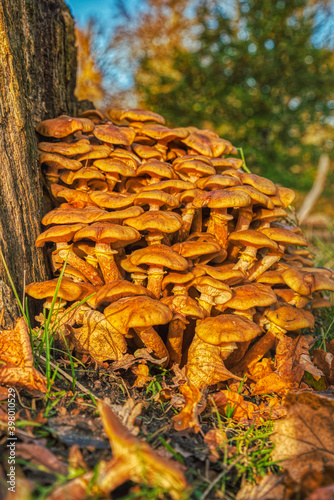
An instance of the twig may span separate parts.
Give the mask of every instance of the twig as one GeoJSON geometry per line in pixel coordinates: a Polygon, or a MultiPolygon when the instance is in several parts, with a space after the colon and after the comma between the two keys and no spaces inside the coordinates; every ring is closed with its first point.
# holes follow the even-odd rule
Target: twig
{"type": "Polygon", "coordinates": [[[233,468],[238,461],[240,461],[241,457],[238,457],[235,461],[230,464],[226,469],[221,471],[221,472],[209,485],[203,493],[201,497],[200,496],[200,500],[204,500],[216,484],[233,468]]]}
{"type": "MultiPolygon", "coordinates": [[[[73,383],[74,381],[73,377],[63,370],[55,363],[51,361],[50,360],[50,364],[54,369],[57,368],[57,373],[61,374],[62,376],[73,383]]],[[[79,382],[75,380],[75,386],[79,389],[84,393],[90,396],[91,394],[96,400],[100,400],[101,399],[97,396],[91,391],[85,387],[79,382]]],[[[46,365],[46,359],[45,357],[41,355],[40,358],[42,364],[46,365]]]]}
{"type": "Polygon", "coordinates": [[[321,154],[319,161],[316,176],[312,187],[308,194],[307,194],[299,211],[297,216],[301,224],[307,217],[311,211],[316,202],[320,196],[323,190],[330,165],[330,160],[329,155],[325,154],[321,154]]]}

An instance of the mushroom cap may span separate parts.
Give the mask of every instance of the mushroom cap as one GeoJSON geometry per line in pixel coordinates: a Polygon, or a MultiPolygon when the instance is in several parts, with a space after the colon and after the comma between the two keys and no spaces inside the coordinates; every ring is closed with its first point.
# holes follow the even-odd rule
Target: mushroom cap
{"type": "Polygon", "coordinates": [[[36,240],[35,245],[37,248],[43,247],[46,242],[67,242],[71,241],[73,237],[78,231],[87,226],[84,224],[74,224],[70,225],[60,225],[54,226],[48,229],[39,235],[36,240]]]}
{"type": "Polygon", "coordinates": [[[180,215],[174,212],[152,211],[148,211],[135,218],[130,218],[124,221],[124,224],[133,227],[139,231],[159,231],[167,233],[172,233],[177,231],[181,228],[182,224],[182,220],[180,215]]]}
{"type": "Polygon", "coordinates": [[[116,301],[120,299],[125,297],[145,295],[149,296],[154,298],[153,294],[148,290],[144,287],[140,285],[132,283],[126,280],[117,280],[106,284],[99,289],[95,296],[91,299],[91,303],[94,308],[98,307],[103,304],[108,304],[116,301]]]}
{"type": "Polygon", "coordinates": [[[54,183],[50,187],[53,196],[58,200],[63,199],[77,207],[84,207],[87,205],[94,205],[94,202],[92,201],[87,193],[79,190],[67,188],[67,187],[54,183]]]}
{"type": "Polygon", "coordinates": [[[136,170],[138,166],[141,162],[140,158],[134,153],[132,151],[124,150],[126,149],[116,148],[110,155],[110,157],[121,160],[125,163],[130,167],[135,169],[136,170]]]}
{"type": "Polygon", "coordinates": [[[94,161],[93,165],[99,169],[106,173],[114,173],[119,174],[126,177],[131,177],[136,175],[136,171],[134,168],[130,167],[123,161],[116,158],[109,158],[105,159],[101,159],[94,161]]]}
{"type": "Polygon", "coordinates": [[[251,340],[261,334],[261,330],[259,326],[246,318],[231,314],[222,314],[215,317],[210,317],[198,322],[195,331],[199,338],[205,342],[212,345],[219,345],[223,343],[236,342],[246,342],[251,340]]]}
{"type": "Polygon", "coordinates": [[[198,176],[198,177],[215,175],[216,173],[214,167],[207,164],[199,160],[193,159],[189,159],[191,160],[187,160],[173,163],[173,167],[175,171],[179,174],[186,174],[198,176]]]}
{"type": "Polygon", "coordinates": [[[285,284],[285,282],[282,275],[283,274],[283,270],[273,270],[271,271],[267,271],[261,274],[256,280],[257,282],[271,284],[271,285],[278,284],[285,284]]]}
{"type": "Polygon", "coordinates": [[[197,154],[192,154],[190,155],[183,155],[177,158],[173,161],[173,168],[177,165],[183,162],[187,162],[191,160],[196,160],[206,164],[213,167],[212,160],[203,155],[197,154]]]}
{"type": "Polygon", "coordinates": [[[172,179],[174,175],[173,169],[169,163],[168,163],[153,159],[152,159],[140,165],[137,169],[137,175],[149,175],[153,177],[172,179]]]}
{"type": "Polygon", "coordinates": [[[91,121],[96,122],[105,121],[108,119],[107,118],[103,113],[99,111],[94,109],[89,109],[91,110],[87,110],[79,114],[79,117],[85,118],[89,118],[91,121]]]}
{"type": "Polygon", "coordinates": [[[188,284],[187,288],[194,286],[199,292],[212,297],[216,299],[217,303],[221,304],[226,302],[230,300],[232,296],[232,292],[228,285],[220,281],[209,276],[204,276],[200,277],[197,277],[188,284]]]}
{"type": "MultiPolygon", "coordinates": [[[[129,121],[145,122],[150,121],[162,124],[163,126],[165,123],[165,119],[160,115],[154,112],[137,108],[129,108],[125,110],[121,110],[120,115],[120,121],[125,119],[129,121]]],[[[110,110],[109,113],[113,120],[112,111],[114,110],[110,110]]]]}
{"type": "Polygon", "coordinates": [[[101,124],[97,125],[93,131],[94,136],[100,140],[107,143],[129,146],[133,143],[136,133],[134,129],[130,127],[118,127],[114,125],[110,122],[105,124],[101,124]]]}
{"type": "Polygon", "coordinates": [[[258,230],[272,240],[284,244],[289,244],[301,246],[307,246],[308,244],[306,240],[301,236],[287,229],[272,227],[268,228],[261,228],[258,230]]]}
{"type": "Polygon", "coordinates": [[[194,200],[193,204],[196,208],[200,208],[204,206],[208,206],[210,208],[222,208],[245,207],[251,205],[251,198],[247,194],[242,192],[243,191],[232,192],[225,190],[212,190],[214,191],[205,192],[194,200]]]}
{"type": "Polygon", "coordinates": [[[175,194],[180,192],[184,190],[190,190],[196,188],[195,184],[188,181],[177,179],[171,179],[169,180],[165,180],[155,184],[152,184],[142,187],[141,191],[147,191],[156,190],[167,191],[171,193],[171,194],[175,194]]]}
{"type": "Polygon", "coordinates": [[[36,131],[40,134],[46,137],[50,137],[61,138],[65,137],[84,128],[81,120],[77,118],[72,118],[66,115],[62,115],[56,118],[45,120],[39,123],[36,128],[36,131]]]}
{"type": "Polygon", "coordinates": [[[290,305],[286,304],[280,304],[276,307],[271,309],[266,310],[264,314],[271,322],[287,331],[291,331],[298,330],[304,328],[314,328],[314,317],[309,311],[298,309],[290,305]]]}
{"type": "Polygon", "coordinates": [[[123,226],[116,224],[105,223],[101,222],[97,222],[83,228],[76,233],[74,237],[74,241],[85,239],[89,239],[97,242],[104,243],[111,243],[116,242],[121,243],[125,246],[130,243],[140,240],[140,235],[135,229],[128,227],[123,226]]]}
{"type": "Polygon", "coordinates": [[[287,216],[287,214],[285,210],[281,208],[274,208],[273,210],[269,210],[264,208],[261,208],[256,211],[255,216],[253,219],[253,221],[257,220],[262,221],[267,221],[269,222],[273,220],[287,216]]]}
{"type": "Polygon", "coordinates": [[[116,209],[128,207],[132,205],[136,195],[135,193],[131,194],[124,194],[111,192],[95,191],[90,191],[89,194],[89,198],[97,205],[102,208],[116,209]]]}
{"type": "Polygon", "coordinates": [[[107,221],[110,217],[110,213],[103,210],[98,207],[92,206],[88,206],[83,209],[74,207],[60,207],[53,210],[45,215],[42,220],[42,225],[57,224],[65,224],[82,223],[87,224],[101,220],[107,221]]]}
{"type": "Polygon", "coordinates": [[[275,250],[278,248],[277,244],[271,239],[261,232],[255,230],[249,229],[247,230],[237,231],[230,234],[228,240],[232,243],[237,246],[252,246],[257,248],[261,248],[266,247],[275,250]]]}
{"type": "Polygon", "coordinates": [[[182,139],[186,138],[190,134],[186,128],[179,128],[171,129],[166,127],[162,125],[150,124],[145,124],[140,130],[141,134],[143,134],[157,141],[169,142],[177,138],[182,139]]]}
{"type": "Polygon", "coordinates": [[[242,182],[247,185],[248,184],[259,190],[261,192],[267,195],[275,195],[277,190],[276,185],[270,180],[252,173],[244,173],[242,177],[242,182]]]}
{"type": "Polygon", "coordinates": [[[227,191],[233,192],[237,191],[241,191],[248,194],[250,197],[254,205],[260,204],[271,210],[274,208],[274,204],[272,200],[266,195],[257,189],[251,186],[247,185],[242,185],[238,186],[234,186],[229,188],[227,188],[227,191]]]}
{"type": "Polygon", "coordinates": [[[183,271],[188,268],[188,264],[187,260],[174,251],[169,247],[165,245],[159,244],[155,244],[147,247],[136,250],[131,254],[129,259],[132,264],[136,266],[142,265],[167,267],[167,268],[179,271],[183,271]]]}
{"type": "Polygon", "coordinates": [[[145,159],[150,159],[154,158],[159,159],[163,159],[163,154],[157,149],[153,147],[146,145],[138,143],[133,143],[132,148],[139,157],[145,159]]]}
{"type": "Polygon", "coordinates": [[[256,284],[248,284],[240,286],[233,288],[232,293],[233,293],[232,298],[223,305],[227,307],[238,310],[246,310],[253,307],[266,307],[273,304],[277,302],[277,298],[275,292],[269,287],[258,283],[256,284]]]}
{"type": "Polygon", "coordinates": [[[159,301],[146,296],[134,296],[136,297],[123,298],[109,305],[103,312],[112,326],[125,335],[130,328],[148,328],[157,325],[169,323],[173,319],[173,314],[168,306],[159,301]]]}
{"type": "Polygon", "coordinates": [[[211,161],[213,165],[216,169],[218,171],[222,170],[221,166],[222,167],[236,169],[236,170],[242,167],[243,163],[243,160],[238,158],[221,158],[217,157],[219,158],[211,158],[211,161]]]}
{"type": "Polygon", "coordinates": [[[238,185],[242,184],[241,183],[238,178],[226,175],[215,174],[217,175],[212,175],[208,177],[204,177],[200,179],[196,182],[197,186],[201,189],[213,190],[217,189],[221,189],[238,185]]]}
{"type": "Polygon", "coordinates": [[[312,291],[314,280],[313,274],[309,273],[303,272],[293,268],[283,271],[282,276],[285,284],[289,286],[294,291],[301,295],[309,295],[312,291]]]}
{"type": "Polygon", "coordinates": [[[282,204],[283,208],[287,208],[288,206],[292,204],[296,196],[295,192],[292,189],[280,186],[277,186],[277,189],[276,196],[278,196],[282,204]]]}
{"type": "Polygon", "coordinates": [[[48,153],[43,151],[39,151],[39,156],[40,164],[46,163],[46,165],[55,165],[56,163],[57,168],[61,169],[72,170],[78,170],[82,168],[81,162],[77,160],[68,158],[67,157],[57,153],[48,153]]]}
{"type": "Polygon", "coordinates": [[[185,271],[183,272],[169,272],[164,278],[162,284],[162,290],[164,290],[168,284],[172,283],[174,285],[185,285],[195,277],[193,273],[189,271],[185,271]]]}
{"type": "Polygon", "coordinates": [[[195,259],[204,255],[219,252],[221,249],[220,245],[214,241],[205,242],[195,241],[184,241],[184,242],[173,244],[172,248],[174,251],[186,258],[195,259]]]}
{"type": "Polygon", "coordinates": [[[62,142],[55,143],[43,142],[38,143],[38,149],[42,151],[52,153],[56,153],[67,156],[82,154],[86,153],[91,151],[92,147],[89,142],[90,141],[84,140],[79,141],[70,143],[62,142]]]}
{"type": "Polygon", "coordinates": [[[178,198],[181,203],[186,203],[184,204],[192,203],[192,201],[204,191],[201,190],[196,188],[194,189],[188,189],[180,193],[179,192],[178,198]]]}
{"type": "Polygon", "coordinates": [[[315,291],[327,290],[328,291],[334,291],[334,280],[330,278],[322,273],[316,273],[312,276],[314,276],[314,282],[312,286],[312,292],[315,291]]]}
{"type": "Polygon", "coordinates": [[[76,159],[82,162],[89,159],[94,159],[107,158],[110,154],[112,150],[113,146],[104,144],[103,145],[99,145],[91,144],[90,147],[90,151],[84,154],[78,155],[76,159]]]}
{"type": "Polygon", "coordinates": [[[134,205],[156,205],[160,207],[164,205],[172,209],[178,207],[179,203],[178,199],[174,196],[163,191],[155,190],[150,191],[142,191],[137,194],[134,200],[134,205]]]}
{"type": "Polygon", "coordinates": [[[94,167],[84,167],[74,172],[70,170],[65,170],[60,174],[60,178],[63,182],[67,184],[71,184],[77,180],[86,180],[97,179],[104,180],[105,178],[104,174],[94,167]]]}
{"type": "Polygon", "coordinates": [[[244,273],[239,270],[233,269],[234,264],[230,265],[225,265],[217,267],[210,266],[205,264],[198,264],[192,271],[196,277],[207,275],[212,277],[220,281],[226,282],[228,284],[236,284],[244,279],[244,273]]]}
{"type": "MultiPolygon", "coordinates": [[[[41,282],[35,282],[28,285],[25,288],[26,293],[36,299],[43,299],[54,296],[57,287],[58,279],[41,282]]],[[[65,300],[66,301],[71,301],[78,300],[82,292],[82,288],[80,284],[76,283],[69,279],[63,277],[58,291],[57,297],[65,300]]]]}
{"type": "Polygon", "coordinates": [[[206,315],[205,310],[198,304],[196,300],[186,295],[172,295],[174,296],[164,297],[159,300],[170,308],[173,313],[179,313],[185,316],[190,316],[188,317],[195,318],[204,319],[206,315]]]}

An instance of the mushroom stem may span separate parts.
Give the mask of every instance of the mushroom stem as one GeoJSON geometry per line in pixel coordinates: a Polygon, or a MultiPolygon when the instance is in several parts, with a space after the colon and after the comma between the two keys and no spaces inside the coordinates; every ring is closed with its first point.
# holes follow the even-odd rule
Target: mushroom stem
{"type": "Polygon", "coordinates": [[[255,280],[260,276],[274,264],[278,261],[280,260],[280,256],[276,254],[275,255],[269,254],[264,257],[253,266],[249,275],[248,278],[249,281],[253,281],[255,280]]]}
{"type": "Polygon", "coordinates": [[[240,258],[233,268],[235,270],[240,270],[243,272],[247,271],[251,266],[256,259],[257,250],[259,250],[255,247],[251,246],[247,246],[243,252],[241,254],[240,258]]]}
{"type": "Polygon", "coordinates": [[[178,242],[182,242],[188,238],[193,221],[196,211],[194,207],[193,208],[192,203],[188,203],[185,208],[182,214],[182,226],[180,230],[179,229],[178,242]]]}
{"type": "Polygon", "coordinates": [[[262,359],[265,354],[275,345],[275,341],[276,337],[270,330],[256,342],[247,353],[241,360],[241,361],[238,365],[233,368],[237,373],[246,371],[248,369],[262,359]]]}
{"type": "Polygon", "coordinates": [[[170,355],[170,364],[176,364],[181,365],[182,353],[183,335],[186,325],[185,321],[182,321],[180,317],[176,317],[176,318],[172,320],[169,324],[168,335],[166,344],[170,355]]]}
{"type": "Polygon", "coordinates": [[[227,240],[228,238],[228,221],[230,218],[227,213],[227,208],[222,208],[220,209],[213,209],[213,213],[211,215],[209,224],[208,228],[208,232],[214,235],[217,241],[223,249],[226,249],[228,244],[227,240]],[[213,221],[213,233],[211,227],[211,221],[213,221]]]}
{"type": "Polygon", "coordinates": [[[147,285],[147,289],[152,292],[155,297],[159,300],[161,295],[162,283],[165,272],[161,266],[160,267],[155,265],[155,267],[151,266],[147,273],[148,278],[147,285]]]}
{"type": "Polygon", "coordinates": [[[202,217],[202,208],[198,208],[195,213],[194,216],[192,224],[192,232],[202,232],[202,226],[203,222],[202,217]]]}
{"type": "Polygon", "coordinates": [[[199,305],[208,313],[208,316],[210,316],[212,308],[215,304],[213,297],[207,294],[201,293],[201,294],[198,300],[199,305]]]}
{"type": "MultiPolygon", "coordinates": [[[[252,207],[246,207],[244,208],[240,208],[237,223],[234,230],[235,232],[249,229],[249,227],[253,217],[252,207]]],[[[239,252],[239,248],[238,247],[231,244],[230,243],[229,250],[229,256],[230,260],[233,260],[237,258],[239,252]]]]}
{"type": "Polygon", "coordinates": [[[162,366],[167,366],[169,362],[169,353],[167,348],[161,338],[152,326],[148,328],[134,328],[135,332],[143,343],[144,343],[146,347],[152,349],[155,355],[160,359],[167,357],[167,359],[162,366]]]}
{"type": "Polygon", "coordinates": [[[122,277],[115,262],[113,254],[119,253],[115,250],[111,249],[110,244],[105,243],[101,242],[97,242],[95,246],[95,253],[105,281],[105,283],[109,283],[117,280],[122,279],[122,277]]]}
{"type": "Polygon", "coordinates": [[[72,249],[72,245],[68,246],[67,244],[63,245],[64,244],[57,244],[57,250],[55,251],[64,262],[67,257],[67,263],[72,266],[79,270],[92,284],[96,286],[103,285],[103,282],[95,268],[80,258],[74,253],[72,249]],[[61,247],[58,250],[58,245],[61,247]]]}

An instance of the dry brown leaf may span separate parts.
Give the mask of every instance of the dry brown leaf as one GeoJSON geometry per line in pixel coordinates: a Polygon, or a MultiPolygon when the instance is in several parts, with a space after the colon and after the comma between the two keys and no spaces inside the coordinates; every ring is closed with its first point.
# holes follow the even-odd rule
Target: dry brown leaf
{"type": "Polygon", "coordinates": [[[147,384],[153,379],[149,375],[149,368],[147,364],[141,363],[136,367],[132,367],[132,371],[137,377],[132,387],[139,387],[139,388],[143,387],[147,384]]]}
{"type": "Polygon", "coordinates": [[[264,401],[262,400],[259,406],[261,416],[267,419],[271,419],[272,420],[285,417],[287,413],[286,408],[277,397],[271,397],[264,401]]]}
{"type": "Polygon", "coordinates": [[[132,365],[141,361],[148,361],[154,364],[163,365],[167,359],[166,357],[159,359],[154,358],[151,354],[153,351],[149,348],[142,348],[135,351],[134,355],[129,354],[125,354],[121,360],[113,362],[111,365],[112,371],[116,371],[120,369],[129,369],[132,365]]]}
{"type": "Polygon", "coordinates": [[[274,365],[271,359],[267,358],[263,358],[262,360],[253,365],[249,367],[248,371],[252,380],[257,381],[270,374],[273,373],[274,369],[274,365]]]}
{"type": "Polygon", "coordinates": [[[308,496],[306,500],[333,500],[334,496],[334,484],[331,484],[331,485],[323,487],[317,488],[312,494],[308,496]]]}
{"type": "Polygon", "coordinates": [[[255,485],[247,483],[240,489],[236,496],[236,500],[288,500],[289,497],[286,486],[284,484],[284,475],[274,475],[268,474],[260,480],[259,484],[255,485]]]}
{"type": "Polygon", "coordinates": [[[143,403],[141,402],[136,403],[134,399],[130,397],[123,406],[119,405],[112,405],[112,408],[122,423],[133,435],[137,436],[139,432],[139,427],[135,423],[136,418],[140,415],[143,407],[143,403]]]}
{"type": "Polygon", "coordinates": [[[305,369],[300,360],[302,355],[309,355],[309,345],[307,339],[303,336],[298,336],[295,340],[287,336],[284,336],[278,343],[276,349],[275,361],[276,367],[276,373],[286,382],[299,385],[304,374],[305,369]]]}
{"type": "Polygon", "coordinates": [[[251,420],[258,416],[259,410],[258,406],[248,401],[245,401],[243,395],[227,390],[222,390],[218,393],[213,395],[214,402],[218,409],[222,414],[226,416],[226,412],[230,407],[230,409],[234,408],[233,414],[232,418],[237,421],[251,420]]]}
{"type": "Polygon", "coordinates": [[[274,428],[274,433],[271,438],[275,445],[271,459],[279,461],[281,465],[287,469],[292,479],[298,483],[307,474],[316,471],[322,473],[327,469],[334,467],[334,397],[333,393],[329,394],[312,392],[297,392],[288,394],[285,401],[288,411],[287,417],[283,420],[276,422],[274,428]]]}
{"type": "Polygon", "coordinates": [[[113,328],[102,313],[92,310],[84,313],[82,320],[82,327],[76,329],[72,329],[74,336],[75,345],[77,350],[82,353],[88,353],[96,362],[101,363],[107,360],[121,360],[127,349],[127,345],[124,336],[113,328]]]}
{"type": "Polygon", "coordinates": [[[273,392],[280,395],[283,395],[289,390],[293,387],[297,388],[299,384],[295,384],[292,382],[286,381],[281,378],[278,374],[273,372],[257,381],[254,387],[252,387],[252,394],[255,395],[269,394],[273,392]]]}
{"type": "Polygon", "coordinates": [[[225,432],[221,429],[211,429],[205,434],[204,441],[207,446],[208,446],[210,453],[209,457],[208,457],[211,462],[216,463],[220,457],[219,453],[217,448],[222,449],[224,443],[227,443],[227,437],[225,432]]]}
{"type": "Polygon", "coordinates": [[[313,351],[313,362],[316,366],[318,368],[324,373],[328,383],[330,385],[334,384],[334,355],[321,349],[317,349],[313,351]]]}
{"type": "Polygon", "coordinates": [[[174,422],[174,429],[179,431],[187,429],[193,429],[195,433],[199,432],[201,429],[198,418],[198,405],[200,401],[201,397],[201,393],[199,389],[195,386],[190,383],[189,384],[185,384],[180,387],[180,390],[183,395],[185,399],[185,403],[183,408],[181,412],[173,417],[171,418],[174,422]]]}
{"type": "Polygon", "coordinates": [[[320,378],[324,376],[324,374],[320,369],[316,368],[310,358],[309,354],[301,354],[299,361],[300,365],[309,373],[313,376],[315,380],[319,380],[320,378]]]}
{"type": "Polygon", "coordinates": [[[45,393],[47,390],[47,382],[45,377],[37,370],[33,367],[33,358],[28,329],[24,317],[18,319],[14,330],[5,330],[0,333],[0,359],[4,364],[0,364],[0,385],[5,385],[21,387],[31,391],[36,391],[45,393]]]}
{"type": "Polygon", "coordinates": [[[58,459],[51,451],[44,447],[39,445],[34,444],[18,443],[16,446],[16,451],[17,457],[19,457],[29,461],[31,463],[36,465],[41,466],[49,471],[54,473],[66,475],[68,472],[68,466],[58,459]]]}

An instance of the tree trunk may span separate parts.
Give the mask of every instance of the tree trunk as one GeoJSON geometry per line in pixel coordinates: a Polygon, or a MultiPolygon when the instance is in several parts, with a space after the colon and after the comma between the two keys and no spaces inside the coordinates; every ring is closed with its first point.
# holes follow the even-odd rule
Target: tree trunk
{"type": "MultiPolygon", "coordinates": [[[[50,276],[43,251],[35,248],[34,243],[41,230],[40,221],[45,212],[42,181],[38,160],[35,126],[39,121],[62,114],[76,114],[77,103],[74,93],[76,77],[76,50],[73,18],[63,0],[0,0],[0,204],[0,247],[19,295],[22,298],[24,270],[26,283],[45,280],[50,276]]],[[[9,284],[5,269],[0,258],[0,277],[1,297],[0,306],[6,303],[6,292],[10,298],[10,292],[4,283],[9,284]]],[[[0,329],[7,326],[5,317],[0,329]]]]}

